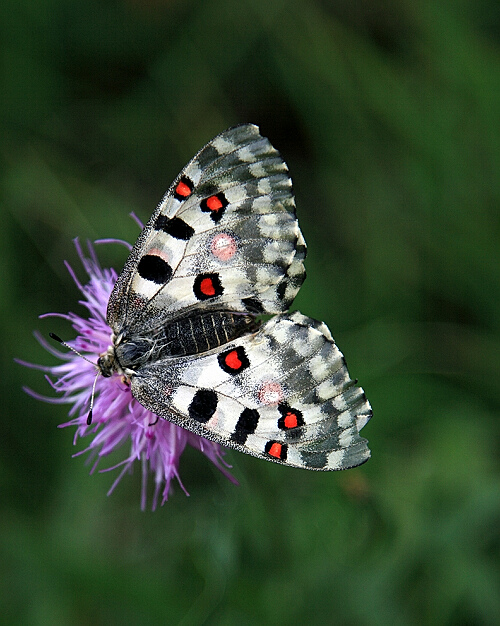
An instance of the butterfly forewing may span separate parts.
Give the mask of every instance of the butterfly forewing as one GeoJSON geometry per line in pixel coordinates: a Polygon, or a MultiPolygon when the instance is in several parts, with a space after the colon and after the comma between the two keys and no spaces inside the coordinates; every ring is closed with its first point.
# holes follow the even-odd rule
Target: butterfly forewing
{"type": "Polygon", "coordinates": [[[137,331],[157,327],[178,316],[197,309],[228,310],[246,313],[277,313],[287,310],[305,276],[303,265],[305,244],[297,222],[290,178],[285,163],[267,139],[261,137],[256,126],[245,125],[230,129],[217,137],[200,151],[177,177],[138,239],[115,286],[108,305],[108,322],[117,335],[125,329],[137,331]]]}

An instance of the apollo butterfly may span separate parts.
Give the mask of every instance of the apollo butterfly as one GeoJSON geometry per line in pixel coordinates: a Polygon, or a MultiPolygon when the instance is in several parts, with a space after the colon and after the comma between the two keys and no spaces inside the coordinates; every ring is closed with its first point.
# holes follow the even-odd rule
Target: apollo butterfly
{"type": "Polygon", "coordinates": [[[367,441],[358,435],[373,413],[362,389],[350,377],[342,354],[334,342],[326,325],[289,309],[305,277],[306,245],[296,218],[294,199],[287,166],[267,138],[263,138],[255,125],[240,125],[221,133],[200,150],[174,181],[141,233],[115,285],[108,303],[107,321],[113,332],[109,350],[99,358],[98,367],[102,376],[121,375],[129,382],[132,394],[148,411],[217,443],[266,460],[311,470],[338,470],[360,465],[370,457],[367,441]],[[267,322],[258,321],[261,314],[273,314],[267,322]]]}

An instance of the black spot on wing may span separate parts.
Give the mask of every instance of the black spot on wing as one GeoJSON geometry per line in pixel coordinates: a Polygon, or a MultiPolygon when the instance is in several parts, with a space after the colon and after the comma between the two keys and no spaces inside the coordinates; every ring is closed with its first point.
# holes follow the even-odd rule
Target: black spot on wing
{"type": "Polygon", "coordinates": [[[241,445],[245,444],[248,435],[254,433],[257,427],[260,415],[257,410],[253,409],[245,408],[240,415],[234,431],[231,436],[231,440],[241,445]]]}
{"type": "Polygon", "coordinates": [[[210,420],[217,408],[218,400],[216,392],[209,389],[200,389],[195,394],[188,408],[189,417],[201,423],[205,423],[210,420]]]}
{"type": "Polygon", "coordinates": [[[264,308],[261,302],[256,298],[251,297],[242,299],[242,302],[248,312],[258,315],[264,312],[264,308]]]}
{"type": "Polygon", "coordinates": [[[138,266],[138,273],[143,279],[148,280],[157,284],[163,284],[169,281],[172,275],[172,269],[169,264],[157,255],[145,255],[140,260],[138,266]]]}
{"type": "Polygon", "coordinates": [[[187,241],[194,235],[194,229],[181,219],[177,217],[169,218],[163,215],[159,215],[155,223],[154,228],[157,230],[161,230],[177,239],[187,241]]]}

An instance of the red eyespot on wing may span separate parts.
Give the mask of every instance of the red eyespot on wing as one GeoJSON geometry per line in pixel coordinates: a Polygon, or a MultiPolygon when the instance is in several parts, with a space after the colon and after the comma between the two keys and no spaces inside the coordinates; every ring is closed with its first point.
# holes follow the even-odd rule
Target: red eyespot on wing
{"type": "Polygon", "coordinates": [[[277,458],[280,458],[281,454],[281,450],[282,448],[281,444],[277,443],[273,443],[270,447],[268,454],[277,458]]]}
{"type": "Polygon", "coordinates": [[[174,195],[178,200],[182,200],[190,196],[193,192],[194,186],[191,180],[187,177],[183,176],[179,181],[176,186],[174,193],[174,195]]]}
{"type": "Polygon", "coordinates": [[[218,361],[222,370],[228,374],[235,375],[249,367],[250,363],[243,346],[238,346],[238,347],[230,349],[218,355],[218,361]]]}
{"type": "Polygon", "coordinates": [[[189,188],[184,182],[180,181],[176,187],[176,191],[177,195],[179,195],[183,197],[187,197],[189,196],[191,192],[189,188]]]}
{"type": "Polygon", "coordinates": [[[233,350],[227,354],[225,358],[225,362],[228,367],[233,370],[238,370],[241,368],[242,364],[241,360],[239,359],[238,354],[236,350],[233,350]]]}
{"type": "Polygon", "coordinates": [[[274,458],[278,459],[282,461],[286,461],[287,457],[287,445],[279,442],[273,441],[268,441],[265,446],[265,452],[270,456],[274,458]]]}
{"type": "Polygon", "coordinates": [[[196,277],[193,284],[193,291],[197,299],[202,301],[205,300],[222,295],[224,290],[219,277],[218,273],[212,273],[208,274],[201,274],[196,277]]]}
{"type": "Polygon", "coordinates": [[[229,203],[223,192],[220,192],[202,200],[200,204],[200,207],[203,212],[209,213],[211,218],[214,222],[218,222],[222,217],[229,203]]]}
{"type": "MultiPolygon", "coordinates": [[[[278,421],[278,426],[281,430],[288,431],[292,429],[296,429],[299,427],[304,426],[305,423],[302,412],[286,403],[280,403],[278,406],[278,410],[281,415],[280,419],[278,421]]],[[[300,433],[296,431],[293,436],[299,437],[300,433]]],[[[292,433],[287,433],[287,436],[292,435],[292,433]]]]}
{"type": "Polygon", "coordinates": [[[285,417],[284,420],[284,424],[286,428],[294,428],[298,426],[298,421],[296,413],[288,412],[285,417]]]}
{"type": "Polygon", "coordinates": [[[215,290],[212,279],[210,278],[205,278],[201,281],[200,286],[200,290],[203,294],[207,296],[211,296],[215,295],[215,290]]]}
{"type": "Polygon", "coordinates": [[[207,199],[206,203],[208,208],[212,211],[216,211],[222,208],[223,205],[220,199],[216,196],[212,196],[207,199]]]}

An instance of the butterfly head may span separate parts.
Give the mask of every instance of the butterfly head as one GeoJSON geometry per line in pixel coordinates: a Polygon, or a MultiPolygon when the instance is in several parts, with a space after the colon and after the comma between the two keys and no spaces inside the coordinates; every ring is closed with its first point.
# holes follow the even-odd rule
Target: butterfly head
{"type": "Polygon", "coordinates": [[[99,371],[102,376],[107,378],[112,376],[117,369],[117,362],[115,356],[115,351],[114,346],[109,346],[106,352],[98,358],[97,365],[99,371]]]}
{"type": "Polygon", "coordinates": [[[134,370],[124,364],[129,362],[124,358],[123,350],[128,344],[121,334],[117,337],[113,334],[112,341],[105,352],[100,355],[97,362],[97,367],[98,371],[103,377],[108,378],[112,376],[116,373],[122,376],[129,380],[132,375],[136,373],[134,370]]]}
{"type": "Polygon", "coordinates": [[[99,356],[97,363],[97,367],[98,371],[103,377],[108,378],[112,376],[115,372],[121,374],[123,373],[122,369],[116,355],[116,346],[118,342],[114,333],[111,338],[111,342],[106,351],[99,356]]]}

